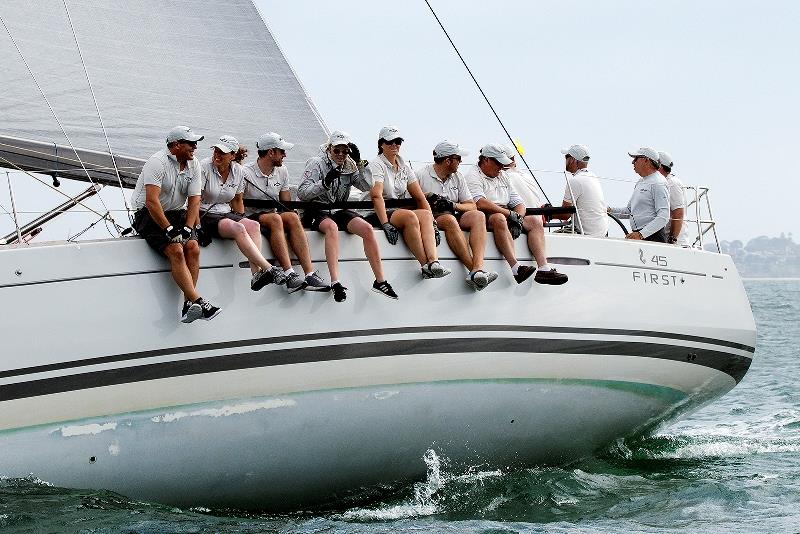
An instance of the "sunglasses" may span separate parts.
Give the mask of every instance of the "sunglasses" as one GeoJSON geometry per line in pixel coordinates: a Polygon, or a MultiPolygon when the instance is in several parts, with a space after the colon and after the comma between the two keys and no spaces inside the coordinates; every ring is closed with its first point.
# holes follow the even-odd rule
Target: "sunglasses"
{"type": "Polygon", "coordinates": [[[384,139],[383,144],[390,145],[395,145],[399,146],[402,144],[403,140],[402,138],[395,138],[397,139],[389,140],[385,140],[384,139]]]}
{"type": "Polygon", "coordinates": [[[449,159],[459,162],[463,161],[461,156],[452,155],[454,156],[449,156],[449,159]]]}
{"type": "Polygon", "coordinates": [[[351,152],[349,148],[332,148],[331,150],[334,155],[347,155],[351,152]]]}
{"type": "Polygon", "coordinates": [[[181,144],[185,144],[190,146],[196,148],[198,143],[196,141],[180,140],[179,143],[181,144]]]}

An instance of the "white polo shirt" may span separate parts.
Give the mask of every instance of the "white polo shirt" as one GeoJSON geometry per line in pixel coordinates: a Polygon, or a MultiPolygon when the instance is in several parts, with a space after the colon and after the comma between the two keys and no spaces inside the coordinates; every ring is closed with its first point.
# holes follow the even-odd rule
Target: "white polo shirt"
{"type": "Polygon", "coordinates": [[[530,174],[521,171],[515,168],[511,168],[504,171],[508,177],[512,188],[519,195],[526,207],[539,207],[542,203],[537,193],[538,187],[530,174]]]}
{"type": "Polygon", "coordinates": [[[577,170],[576,174],[566,173],[569,187],[565,187],[564,200],[569,202],[577,208],[578,216],[573,218],[576,229],[585,235],[595,237],[605,237],[608,232],[608,222],[607,207],[602,189],[597,176],[589,170],[585,168],[577,170]]]}
{"type": "Polygon", "coordinates": [[[437,174],[432,164],[429,164],[415,172],[416,177],[424,193],[434,193],[442,196],[454,203],[473,201],[470,193],[469,188],[463,175],[457,171],[446,177],[445,180],[441,180],[437,174]]]}
{"type": "MultiPolygon", "coordinates": [[[[675,209],[686,208],[687,204],[685,199],[684,186],[681,180],[671,172],[665,177],[669,194],[670,212],[675,209]]],[[[678,238],[677,244],[682,245],[688,245],[689,240],[687,227],[685,219],[678,238]]],[[[670,219],[665,227],[665,231],[668,238],[671,234],[671,212],[670,219]]]]}
{"type": "MultiPolygon", "coordinates": [[[[265,175],[258,166],[257,160],[242,167],[246,178],[244,188],[244,198],[251,199],[270,200],[270,197],[275,200],[279,200],[280,192],[290,190],[289,185],[289,173],[287,168],[283,166],[274,166],[270,175],[265,175]]],[[[264,208],[248,208],[245,209],[248,215],[264,211],[264,208]]]]}
{"type": "Polygon", "coordinates": [[[372,176],[372,184],[379,182],[383,182],[383,197],[386,199],[400,199],[411,198],[408,192],[408,184],[417,181],[417,177],[409,165],[398,155],[397,158],[397,169],[386,159],[385,155],[381,154],[369,163],[368,168],[372,176]]]}
{"type": "Polygon", "coordinates": [[[149,158],[143,167],[138,179],[132,195],[132,204],[134,211],[145,207],[146,197],[145,185],[155,185],[160,187],[159,200],[164,211],[186,209],[188,197],[200,195],[202,187],[202,175],[200,165],[196,159],[188,160],[185,168],[181,172],[177,159],[166,149],[158,152],[149,158]]]}
{"type": "Polygon", "coordinates": [[[228,178],[224,180],[213,163],[211,158],[207,158],[201,161],[201,167],[203,179],[203,185],[200,209],[202,214],[206,212],[222,214],[231,212],[230,203],[237,194],[244,192],[244,173],[241,165],[231,162],[228,178]]]}
{"type": "Polygon", "coordinates": [[[491,178],[484,174],[478,165],[475,165],[467,175],[466,180],[470,190],[473,200],[477,202],[480,198],[484,198],[500,206],[512,209],[518,205],[524,204],[523,200],[516,192],[511,185],[509,178],[505,171],[500,171],[499,175],[495,178],[491,178]]]}

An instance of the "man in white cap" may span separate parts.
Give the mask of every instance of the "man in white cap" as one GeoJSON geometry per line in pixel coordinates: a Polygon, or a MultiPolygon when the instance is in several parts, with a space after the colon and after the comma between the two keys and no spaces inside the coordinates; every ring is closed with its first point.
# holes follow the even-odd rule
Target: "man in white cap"
{"type": "Polygon", "coordinates": [[[607,207],[601,186],[596,175],[587,168],[590,158],[588,147],[584,145],[573,145],[568,148],[562,149],[561,153],[565,156],[565,166],[567,183],[562,203],[563,207],[575,206],[577,211],[572,217],[572,222],[575,232],[592,237],[605,237],[608,233],[608,224],[607,207]]]}
{"type": "Polygon", "coordinates": [[[303,289],[310,291],[330,291],[330,286],[323,281],[313,268],[307,238],[299,217],[296,211],[285,209],[282,203],[291,200],[288,170],[282,165],[287,153],[295,144],[286,141],[277,133],[269,132],[260,136],[257,142],[258,159],[244,166],[245,174],[245,183],[244,198],[273,201],[274,208],[247,208],[248,218],[258,221],[268,235],[270,246],[284,273],[284,279],[276,279],[276,283],[284,283],[290,293],[303,289]],[[304,272],[303,278],[293,269],[289,255],[288,246],[292,249],[304,272]],[[286,233],[289,237],[289,243],[287,247],[286,233]]]}
{"type": "Polygon", "coordinates": [[[516,149],[506,145],[502,145],[504,150],[513,163],[504,167],[504,171],[508,178],[511,186],[518,195],[519,195],[526,207],[538,207],[542,205],[541,199],[538,194],[539,187],[530,173],[520,171],[516,162],[516,149]]]}
{"type": "Polygon", "coordinates": [[[307,209],[304,214],[304,220],[311,229],[325,234],[325,254],[331,278],[331,288],[336,302],[346,301],[346,288],[339,280],[338,254],[339,250],[339,230],[362,237],[365,254],[375,277],[372,290],[394,300],[398,297],[384,275],[380,253],[380,247],[371,224],[353,210],[329,208],[331,204],[347,201],[353,186],[365,193],[371,189],[371,183],[366,174],[367,169],[361,166],[350,156],[353,144],[349,135],[341,131],[332,131],[321,155],[311,158],[307,161],[303,179],[298,188],[298,198],[303,201],[314,201],[320,204],[319,209],[307,209]]]}
{"type": "Polygon", "coordinates": [[[672,173],[673,159],[668,152],[659,151],[659,171],[666,181],[669,194],[670,210],[670,219],[665,228],[665,232],[668,243],[683,245],[687,239],[686,232],[682,231],[684,222],[686,203],[684,192],[684,186],[681,180],[677,176],[672,173]]]}
{"type": "Polygon", "coordinates": [[[547,263],[543,224],[540,216],[525,216],[526,208],[522,200],[513,188],[503,168],[513,162],[501,145],[488,144],[481,149],[477,165],[467,174],[467,182],[474,200],[479,210],[483,211],[488,217],[488,226],[492,229],[497,247],[510,266],[517,283],[522,283],[536,271],[534,279],[537,283],[555,285],[559,285],[568,282],[568,276],[558,272],[547,263]],[[538,270],[532,266],[520,264],[516,258],[513,240],[523,232],[527,232],[527,244],[538,265],[538,270]]]}
{"type": "Polygon", "coordinates": [[[199,273],[199,247],[195,228],[199,221],[199,208],[202,185],[202,172],[199,164],[193,157],[198,142],[204,138],[185,126],[176,126],[166,135],[166,148],[151,156],[142,168],[132,195],[132,204],[135,211],[133,227],[146,241],[150,246],[169,260],[172,277],[185,296],[180,320],[186,324],[199,319],[211,320],[220,312],[220,308],[202,299],[196,289],[199,273]]]}
{"type": "Polygon", "coordinates": [[[466,277],[467,284],[474,289],[482,290],[498,277],[497,272],[486,272],[483,268],[487,233],[485,215],[477,209],[465,179],[458,169],[462,159],[469,153],[456,143],[446,140],[437,144],[433,150],[434,163],[419,169],[415,173],[421,188],[426,195],[431,206],[437,226],[444,232],[449,247],[469,271],[466,277]],[[462,230],[471,232],[468,245],[462,230]]]}
{"type": "Polygon", "coordinates": [[[608,208],[608,212],[620,218],[631,219],[631,232],[626,235],[626,239],[645,240],[659,242],[667,242],[664,229],[669,219],[669,200],[666,182],[658,171],[660,165],[658,152],[654,149],[649,147],[642,147],[629,153],[635,172],[641,177],[634,187],[634,191],[627,206],[623,208],[608,208]]]}

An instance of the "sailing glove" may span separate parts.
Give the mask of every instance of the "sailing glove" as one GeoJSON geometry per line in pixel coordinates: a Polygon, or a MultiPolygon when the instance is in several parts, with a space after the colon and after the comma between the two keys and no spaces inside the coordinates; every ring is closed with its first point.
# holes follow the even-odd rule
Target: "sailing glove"
{"type": "Polygon", "coordinates": [[[337,169],[333,168],[326,175],[323,180],[323,184],[325,188],[330,188],[334,181],[340,177],[340,173],[337,169]]]}
{"type": "Polygon", "coordinates": [[[508,227],[513,239],[517,239],[521,235],[523,228],[523,219],[521,215],[515,211],[511,211],[508,217],[507,222],[508,227]]]}
{"type": "Polygon", "coordinates": [[[351,157],[357,165],[361,163],[361,158],[360,151],[355,143],[350,142],[347,146],[349,147],[350,151],[350,155],[351,157]]]}
{"type": "Polygon", "coordinates": [[[383,229],[387,239],[390,244],[394,245],[398,242],[399,236],[399,232],[395,226],[388,222],[381,225],[383,229]]]}
{"type": "Polygon", "coordinates": [[[437,247],[441,244],[441,234],[437,224],[436,223],[434,219],[433,223],[434,235],[435,239],[435,243],[437,247]]]}
{"type": "Polygon", "coordinates": [[[174,243],[182,243],[183,241],[182,232],[182,228],[176,228],[171,225],[166,228],[165,233],[167,238],[169,242],[174,243]]]}
{"type": "Polygon", "coordinates": [[[455,205],[452,201],[442,196],[440,196],[435,200],[433,210],[439,213],[444,213],[448,212],[455,213],[455,205]]]}

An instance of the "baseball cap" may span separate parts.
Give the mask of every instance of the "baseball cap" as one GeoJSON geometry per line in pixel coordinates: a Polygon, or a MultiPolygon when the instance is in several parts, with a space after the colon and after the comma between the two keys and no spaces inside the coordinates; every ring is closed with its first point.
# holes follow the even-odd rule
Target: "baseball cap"
{"type": "Polygon", "coordinates": [[[238,140],[234,136],[224,135],[219,138],[218,142],[213,145],[212,144],[212,148],[217,148],[224,153],[234,153],[238,150],[239,146],[238,140]]]}
{"type": "Polygon", "coordinates": [[[674,163],[671,155],[668,152],[658,151],[660,164],[668,168],[672,168],[674,163]]]}
{"type": "Polygon", "coordinates": [[[578,161],[584,162],[588,162],[590,158],[589,150],[587,146],[578,144],[569,147],[561,150],[562,154],[571,156],[578,161]]]}
{"type": "Polygon", "coordinates": [[[441,158],[456,155],[464,157],[468,156],[469,152],[461,147],[456,143],[446,140],[440,142],[434,147],[433,152],[434,158],[441,158]]]}
{"type": "Polygon", "coordinates": [[[328,146],[346,145],[351,143],[352,141],[351,137],[346,133],[342,131],[332,131],[329,137],[328,146]]]}
{"type": "Polygon", "coordinates": [[[262,151],[277,148],[285,151],[290,149],[295,145],[286,141],[278,134],[274,132],[269,132],[260,136],[257,142],[257,150],[262,151]]]}
{"type": "Polygon", "coordinates": [[[659,163],[659,153],[655,149],[648,147],[641,147],[634,151],[629,152],[629,156],[634,157],[642,156],[647,158],[654,162],[659,163]]]}
{"type": "Polygon", "coordinates": [[[480,155],[485,157],[494,159],[503,165],[508,165],[512,163],[512,161],[502,145],[492,144],[487,144],[481,148],[480,155]]]}
{"type": "Polygon", "coordinates": [[[166,143],[168,144],[179,141],[186,141],[195,142],[203,140],[205,136],[196,135],[188,126],[176,126],[169,131],[166,137],[166,143]]]}
{"type": "Polygon", "coordinates": [[[401,133],[396,127],[392,126],[386,126],[380,130],[379,134],[379,138],[384,140],[389,141],[396,139],[403,139],[403,135],[401,133]]]}

